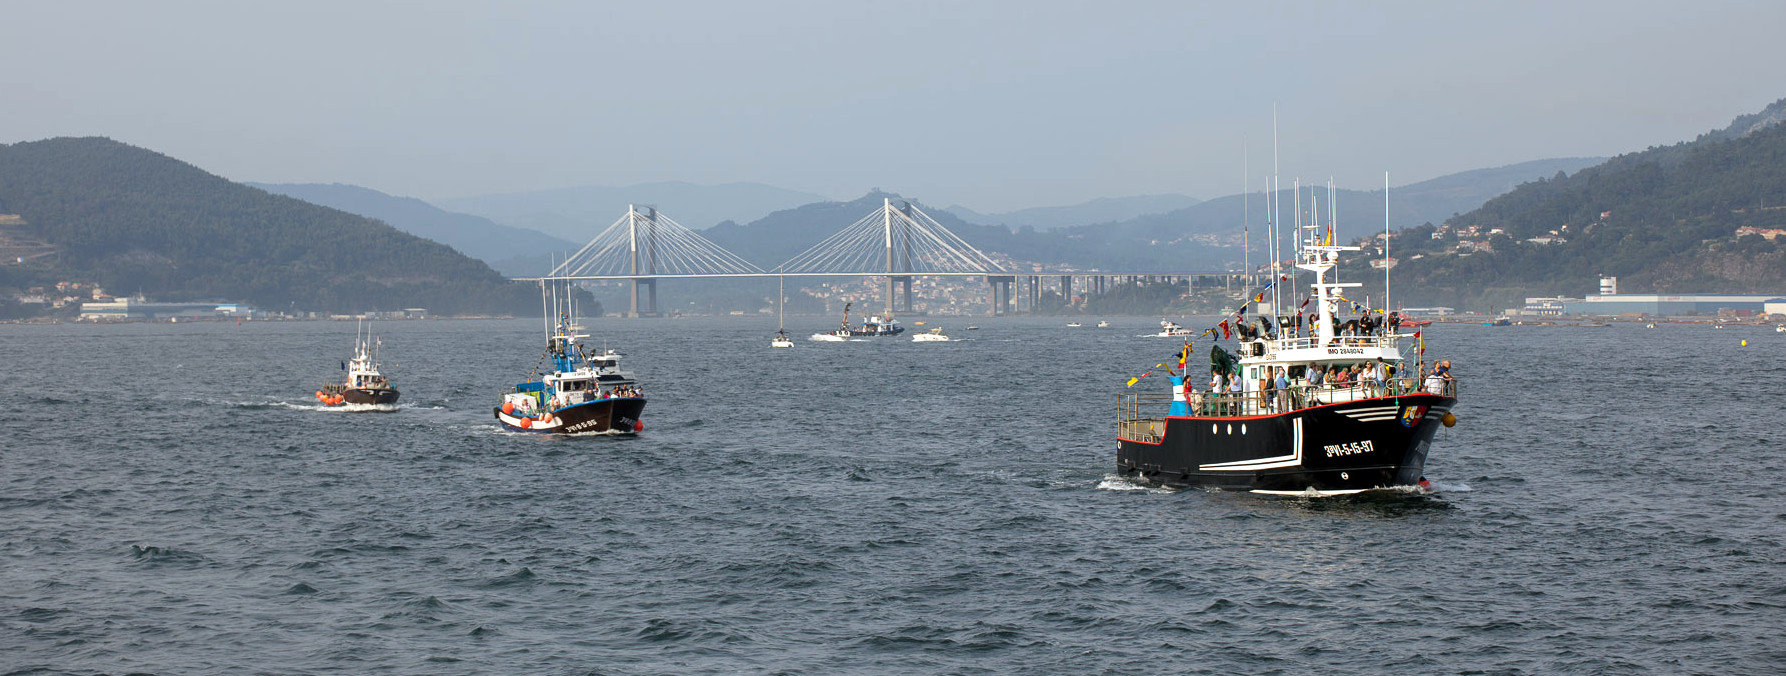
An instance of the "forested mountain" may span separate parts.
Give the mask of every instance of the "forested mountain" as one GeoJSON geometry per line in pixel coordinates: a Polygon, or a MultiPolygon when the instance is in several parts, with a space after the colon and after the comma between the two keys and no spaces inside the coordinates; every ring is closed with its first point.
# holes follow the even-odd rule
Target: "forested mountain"
{"type": "Polygon", "coordinates": [[[245,183],[251,186],[316,204],[383,221],[405,232],[448,245],[464,254],[481,260],[508,276],[542,275],[550,269],[549,254],[561,254],[581,248],[582,242],[573,242],[532,230],[502,225],[480,216],[447,211],[419,199],[393,196],[368,188],[343,184],[275,184],[245,183]]]}
{"type": "Polygon", "coordinates": [[[968,222],[986,225],[1000,225],[1012,228],[1027,226],[1041,230],[1128,219],[1150,214],[1170,212],[1196,205],[1202,201],[1197,198],[1175,194],[1160,194],[1113,198],[1100,198],[1073,205],[1045,207],[1032,207],[1004,213],[980,213],[961,205],[953,205],[944,209],[968,222]]]}
{"type": "Polygon", "coordinates": [[[622,216],[629,204],[650,205],[689,228],[704,229],[726,220],[751,221],[778,210],[830,199],[824,196],[755,183],[736,183],[708,185],[671,181],[622,187],[586,186],[437,200],[431,202],[453,211],[483,216],[503,224],[535,230],[578,243],[586,242],[622,216]]]}
{"type": "Polygon", "coordinates": [[[32,234],[59,249],[52,267],[9,266],[0,284],[22,286],[66,279],[91,280],[118,294],[141,292],[159,299],[240,299],[273,310],[356,311],[424,306],[438,314],[500,314],[538,311],[537,291],[530,285],[508,282],[489,267],[444,245],[401,232],[385,223],[234,183],[162,154],[103,138],[61,138],[0,146],[0,213],[21,214],[32,234]]]}
{"type": "MultiPolygon", "coordinates": [[[[1738,228],[1776,229],[1786,227],[1786,124],[1786,99],[1757,114],[1740,118],[1728,128],[1708,133],[1693,141],[1622,155],[1596,166],[1524,185],[1440,226],[1409,229],[1393,240],[1397,294],[1409,304],[1445,303],[1485,309],[1515,305],[1522,295],[1583,295],[1595,291],[1597,274],[1617,276],[1625,293],[1679,293],[1692,292],[1767,293],[1786,292],[1786,240],[1738,233],[1738,228]]],[[[1351,263],[1353,274],[1365,273],[1362,259],[1351,263]]]]}

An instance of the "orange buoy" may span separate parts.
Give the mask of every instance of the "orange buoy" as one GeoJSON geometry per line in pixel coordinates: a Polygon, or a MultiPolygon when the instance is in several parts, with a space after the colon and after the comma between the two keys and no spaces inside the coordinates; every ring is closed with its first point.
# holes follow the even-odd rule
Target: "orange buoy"
{"type": "Polygon", "coordinates": [[[505,414],[513,415],[514,403],[511,401],[505,401],[501,408],[502,412],[505,414]]]}
{"type": "Polygon", "coordinates": [[[642,420],[635,422],[634,431],[636,433],[643,431],[644,427],[642,420]]]}
{"type": "Polygon", "coordinates": [[[531,428],[532,424],[532,419],[530,418],[524,417],[519,420],[518,426],[524,429],[531,428]]]}
{"type": "Polygon", "coordinates": [[[319,401],[325,399],[325,395],[321,390],[315,392],[315,396],[319,401]]]}

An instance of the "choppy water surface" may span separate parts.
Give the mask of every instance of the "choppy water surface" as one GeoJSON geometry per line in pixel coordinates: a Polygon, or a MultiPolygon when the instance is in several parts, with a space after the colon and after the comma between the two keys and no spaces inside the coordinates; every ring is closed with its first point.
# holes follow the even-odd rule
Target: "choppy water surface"
{"type": "MultiPolygon", "coordinates": [[[[398,413],[320,411],[309,396],[349,351],[354,325],[329,323],[0,327],[0,427],[0,673],[1310,673],[1776,673],[1786,661],[1786,502],[1780,425],[1786,333],[1674,325],[1591,329],[1441,325],[1429,330],[1429,352],[1451,357],[1464,380],[1459,426],[1439,433],[1427,472],[1444,491],[1314,500],[1144,489],[1112,479],[1114,398],[1124,381],[1175,351],[1171,340],[1139,337],[1154,320],[1119,320],[1113,329],[1068,329],[1058,320],[935,320],[969,342],[917,344],[901,339],[768,349],[773,326],[760,320],[605,320],[591,322],[595,340],[624,350],[652,397],[641,438],[544,438],[498,432],[488,412],[500,389],[535,364],[542,341],[537,321],[382,322],[383,360],[405,394],[398,413]]],[[[789,328],[802,337],[831,321],[812,317],[789,328]]]]}

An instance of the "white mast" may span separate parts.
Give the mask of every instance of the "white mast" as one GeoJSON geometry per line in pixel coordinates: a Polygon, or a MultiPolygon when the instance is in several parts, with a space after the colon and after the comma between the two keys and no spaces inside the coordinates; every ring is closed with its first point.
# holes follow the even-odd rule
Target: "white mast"
{"type": "Polygon", "coordinates": [[[1389,171],[1385,171],[1385,231],[1383,249],[1383,260],[1385,280],[1385,301],[1384,308],[1386,321],[1387,314],[1393,307],[1390,301],[1390,257],[1389,253],[1390,239],[1389,195],[1390,185],[1389,171]]]}
{"type": "MultiPolygon", "coordinates": [[[[1279,239],[1281,235],[1281,181],[1279,173],[1279,147],[1277,106],[1274,102],[1273,113],[1273,175],[1267,186],[1270,193],[1270,226],[1272,242],[1272,275],[1274,282],[1281,278],[1281,258],[1282,248],[1279,239]]],[[[1282,296],[1280,287],[1274,283],[1272,288],[1274,309],[1281,304],[1282,296]]]]}
{"type": "Polygon", "coordinates": [[[1250,163],[1245,140],[1243,135],[1243,264],[1248,282],[1246,286],[1250,289],[1254,278],[1250,262],[1250,207],[1248,202],[1250,195],[1250,163]]]}

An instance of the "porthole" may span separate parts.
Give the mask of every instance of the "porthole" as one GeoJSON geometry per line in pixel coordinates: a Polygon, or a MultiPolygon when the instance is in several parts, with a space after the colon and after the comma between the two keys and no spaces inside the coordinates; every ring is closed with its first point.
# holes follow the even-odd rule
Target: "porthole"
{"type": "Polygon", "coordinates": [[[1226,433],[1231,435],[1233,432],[1233,428],[1232,424],[1228,424],[1226,429],[1226,433]]]}
{"type": "Polygon", "coordinates": [[[1246,424],[1243,423],[1241,427],[1241,432],[1244,436],[1247,432],[1247,429],[1246,424]]]}
{"type": "Polygon", "coordinates": [[[1212,429],[1210,433],[1215,434],[1219,433],[1219,425],[1215,424],[1212,424],[1212,429]]]}

